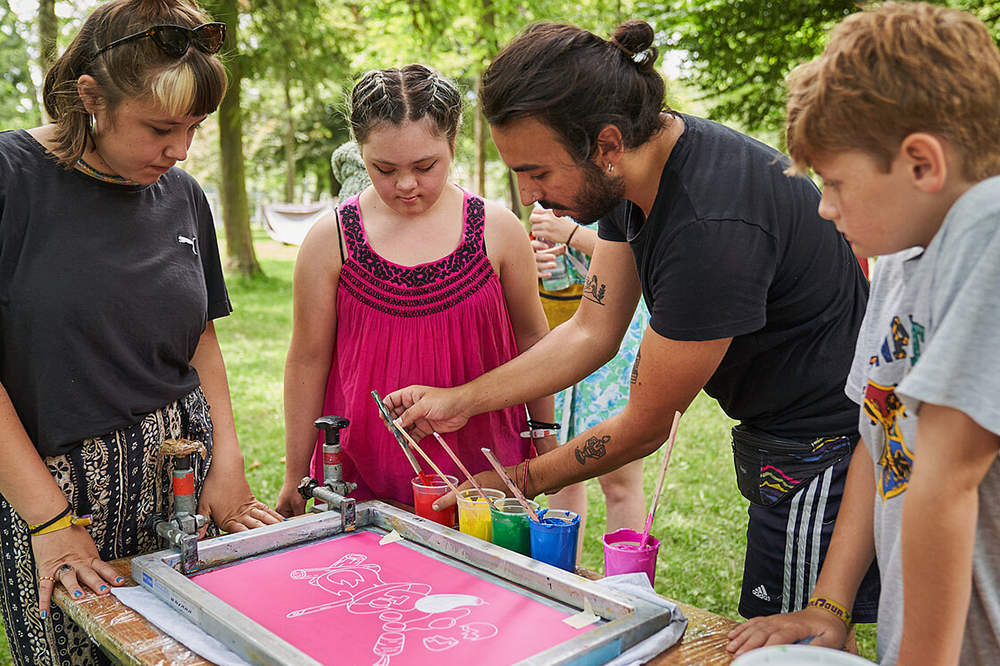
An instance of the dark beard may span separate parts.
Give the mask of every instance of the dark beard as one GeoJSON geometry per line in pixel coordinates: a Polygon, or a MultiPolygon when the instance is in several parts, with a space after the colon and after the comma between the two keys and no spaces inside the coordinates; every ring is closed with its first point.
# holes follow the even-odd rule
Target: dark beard
{"type": "Polygon", "coordinates": [[[583,170],[584,180],[581,190],[574,199],[572,208],[560,204],[543,200],[538,202],[544,207],[550,209],[572,210],[572,217],[577,223],[585,225],[591,224],[610,213],[624,197],[625,189],[624,178],[620,176],[610,176],[589,160],[581,166],[583,170]]]}

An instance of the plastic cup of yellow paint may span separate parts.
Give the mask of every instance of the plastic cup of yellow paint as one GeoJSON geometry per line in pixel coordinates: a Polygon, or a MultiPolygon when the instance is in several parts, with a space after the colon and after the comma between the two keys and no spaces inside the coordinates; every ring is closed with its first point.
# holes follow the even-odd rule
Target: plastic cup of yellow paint
{"type": "MultiPolygon", "coordinates": [[[[480,495],[479,491],[473,488],[460,491],[457,502],[458,506],[459,529],[462,532],[487,541],[492,541],[492,519],[489,505],[484,497],[480,495]]],[[[483,491],[491,500],[495,501],[505,497],[504,492],[494,489],[484,488],[483,491]]]]}
{"type": "MultiPolygon", "coordinates": [[[[492,511],[492,540],[495,544],[530,557],[531,552],[530,545],[529,514],[516,498],[505,498],[494,501],[494,507],[492,511]]],[[[531,500],[526,500],[536,513],[539,509],[539,505],[531,500]]]]}

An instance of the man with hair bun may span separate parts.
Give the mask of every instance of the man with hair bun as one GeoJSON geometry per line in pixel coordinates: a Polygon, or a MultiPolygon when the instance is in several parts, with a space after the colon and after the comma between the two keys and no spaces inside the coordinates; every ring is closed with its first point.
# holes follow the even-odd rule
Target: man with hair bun
{"type": "MultiPolygon", "coordinates": [[[[584,224],[600,219],[599,232],[582,303],[575,315],[517,358],[467,384],[449,389],[412,386],[387,396],[386,401],[417,434],[459,429],[471,415],[558,391],[582,379],[614,355],[641,293],[652,315],[632,375],[627,408],[563,446],[516,468],[529,497],[602,474],[653,452],[666,440],[675,411],[684,411],[702,388],[736,421],[733,443],[739,489],[750,500],[747,549],[740,613],[748,617],[804,607],[808,600],[832,531],[850,456],[858,438],[857,408],[842,392],[866,302],[868,285],[848,242],[816,210],[821,195],[811,180],[786,176],[787,158],[766,145],[716,123],[667,109],[650,25],[632,20],[618,27],[609,41],[571,25],[535,24],[501,51],[483,74],[482,104],[502,160],[516,173],[523,204],[536,203],[584,224]]],[[[874,620],[878,576],[874,569],[853,610],[860,622],[874,620]]],[[[477,477],[484,485],[503,487],[496,475],[487,472],[477,477]]]]}

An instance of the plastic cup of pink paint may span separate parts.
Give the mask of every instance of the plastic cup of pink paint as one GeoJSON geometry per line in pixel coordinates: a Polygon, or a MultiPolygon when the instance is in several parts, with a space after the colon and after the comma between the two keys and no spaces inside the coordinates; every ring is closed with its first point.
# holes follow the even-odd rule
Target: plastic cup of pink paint
{"type": "Polygon", "coordinates": [[[652,586],[655,579],[656,564],[660,542],[653,536],[648,537],[645,547],[640,546],[642,534],[630,529],[624,528],[602,536],[602,541],[605,559],[605,576],[628,573],[645,572],[652,586]]]}

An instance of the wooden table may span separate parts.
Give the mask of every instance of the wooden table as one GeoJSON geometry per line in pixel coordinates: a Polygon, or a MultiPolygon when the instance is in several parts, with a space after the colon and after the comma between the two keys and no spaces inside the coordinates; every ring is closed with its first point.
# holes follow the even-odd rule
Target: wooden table
{"type": "MultiPolygon", "coordinates": [[[[87,591],[79,600],[72,599],[62,585],[57,585],[53,597],[55,602],[94,639],[103,650],[120,663],[129,666],[212,666],[212,662],[205,660],[159,630],[138,613],[120,602],[112,595],[98,596],[87,591]]],[[[649,662],[650,666],[727,666],[732,660],[725,649],[726,634],[736,623],[728,619],[683,603],[677,602],[689,620],[689,625],[681,641],[649,662]]],[[[131,560],[123,559],[111,563],[126,580],[127,585],[135,585],[131,577],[131,560]]],[[[588,577],[599,576],[591,572],[579,571],[588,577]]]]}

